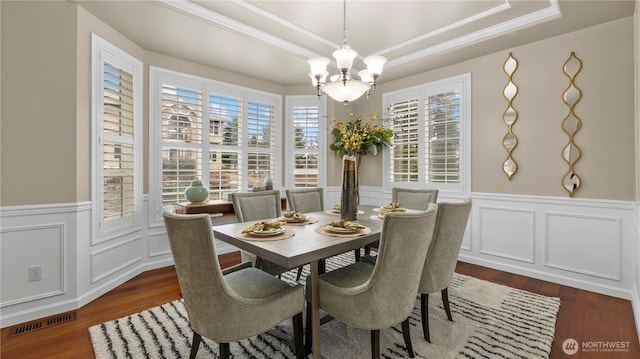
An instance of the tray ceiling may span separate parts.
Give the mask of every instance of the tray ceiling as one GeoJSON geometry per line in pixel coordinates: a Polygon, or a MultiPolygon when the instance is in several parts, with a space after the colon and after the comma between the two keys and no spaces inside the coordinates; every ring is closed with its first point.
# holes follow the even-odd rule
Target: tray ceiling
{"type": "MultiPolygon", "coordinates": [[[[173,0],[151,1],[94,1],[74,1],[146,50],[167,55],[284,85],[309,85],[307,58],[320,55],[331,58],[331,54],[343,41],[343,14],[341,1],[177,1],[173,0]]],[[[562,1],[548,0],[526,1],[477,0],[471,1],[446,0],[442,1],[347,1],[347,41],[359,54],[354,66],[356,70],[365,68],[362,60],[366,55],[379,54],[389,59],[380,78],[380,83],[454,63],[616,19],[633,15],[635,1],[562,1]]]]}

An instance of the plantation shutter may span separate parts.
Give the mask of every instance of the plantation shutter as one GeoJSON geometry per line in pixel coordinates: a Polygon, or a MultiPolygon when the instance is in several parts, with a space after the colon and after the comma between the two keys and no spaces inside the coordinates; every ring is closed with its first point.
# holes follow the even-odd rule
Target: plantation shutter
{"type": "Polygon", "coordinates": [[[276,121],[275,108],[273,105],[256,101],[249,101],[247,112],[247,152],[248,188],[262,187],[267,177],[274,178],[275,174],[276,121]]]}
{"type": "Polygon", "coordinates": [[[411,99],[394,103],[389,106],[389,111],[394,114],[394,120],[391,126],[394,136],[392,139],[389,153],[390,167],[390,182],[419,182],[419,148],[418,144],[419,136],[419,106],[418,99],[411,99]]]}
{"type": "Polygon", "coordinates": [[[242,100],[233,97],[212,93],[209,96],[209,125],[210,129],[209,140],[210,145],[209,154],[209,187],[211,194],[211,199],[220,200],[227,200],[229,193],[240,191],[242,182],[242,158],[241,154],[242,128],[242,100]]]}
{"type": "Polygon", "coordinates": [[[162,204],[169,204],[184,200],[184,191],[195,178],[200,178],[202,171],[203,114],[202,92],[196,89],[163,84],[162,90],[162,204]]]}
{"type": "Polygon", "coordinates": [[[102,116],[103,138],[102,145],[103,173],[103,207],[102,216],[105,221],[132,215],[135,209],[135,188],[134,177],[135,173],[134,150],[133,78],[132,74],[104,60],[103,65],[103,111],[102,116]]]}
{"type": "Polygon", "coordinates": [[[460,177],[460,92],[452,91],[425,97],[425,139],[425,159],[425,183],[459,183],[460,177]]]}
{"type": "Polygon", "coordinates": [[[319,158],[320,154],[319,150],[320,110],[319,106],[315,105],[313,106],[293,106],[293,122],[294,134],[293,145],[294,163],[293,167],[294,183],[294,187],[319,187],[319,158]]]}

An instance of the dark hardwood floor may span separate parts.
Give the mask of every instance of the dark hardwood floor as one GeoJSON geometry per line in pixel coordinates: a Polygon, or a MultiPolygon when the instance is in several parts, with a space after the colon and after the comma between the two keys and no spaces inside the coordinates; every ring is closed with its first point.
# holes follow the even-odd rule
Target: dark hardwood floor
{"type": "MultiPolygon", "coordinates": [[[[596,358],[600,359],[617,358],[640,358],[640,350],[631,305],[629,301],[486,268],[459,262],[456,272],[505,285],[549,296],[555,296],[561,298],[561,307],[557,318],[556,329],[551,358],[596,358]],[[573,338],[580,344],[585,342],[591,345],[602,345],[597,342],[617,342],[628,343],[628,352],[581,351],[572,356],[564,355],[561,345],[566,338],[573,338]]],[[[76,319],[24,334],[12,335],[9,327],[2,329],[0,359],[54,358],[94,358],[92,346],[88,330],[90,326],[138,312],[151,307],[163,304],[181,297],[174,269],[170,266],[146,272],[139,275],[76,311],[76,319]]],[[[239,252],[221,256],[221,266],[226,267],[240,261],[239,252]]]]}

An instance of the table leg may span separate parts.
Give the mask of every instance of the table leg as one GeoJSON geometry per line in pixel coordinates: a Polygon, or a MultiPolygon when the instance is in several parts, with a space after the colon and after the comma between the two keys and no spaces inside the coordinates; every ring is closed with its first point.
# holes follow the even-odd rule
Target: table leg
{"type": "Polygon", "coordinates": [[[319,286],[318,281],[319,271],[318,260],[310,262],[311,276],[311,288],[312,308],[311,312],[312,336],[312,341],[313,359],[321,359],[320,342],[320,322],[319,299],[319,286]]]}

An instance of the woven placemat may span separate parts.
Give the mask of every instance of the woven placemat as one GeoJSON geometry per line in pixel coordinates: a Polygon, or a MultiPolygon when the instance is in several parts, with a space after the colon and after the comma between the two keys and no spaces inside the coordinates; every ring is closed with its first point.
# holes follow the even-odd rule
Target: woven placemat
{"type": "Polygon", "coordinates": [[[244,233],[240,232],[236,234],[237,238],[249,241],[273,241],[287,239],[292,237],[296,234],[291,230],[286,229],[281,233],[276,235],[270,236],[259,236],[253,235],[249,233],[244,233]]]}
{"type": "MultiPolygon", "coordinates": [[[[335,215],[340,215],[341,213],[340,211],[330,210],[326,210],[325,213],[335,215]]],[[[358,210],[357,213],[359,215],[366,213],[362,210],[358,210]]]]}

